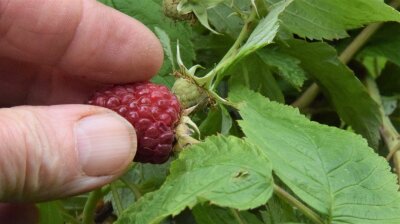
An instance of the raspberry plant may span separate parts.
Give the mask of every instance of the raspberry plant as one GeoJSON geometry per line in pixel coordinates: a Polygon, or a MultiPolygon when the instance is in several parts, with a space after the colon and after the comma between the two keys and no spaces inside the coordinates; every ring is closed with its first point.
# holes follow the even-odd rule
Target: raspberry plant
{"type": "Polygon", "coordinates": [[[126,174],[117,181],[93,192],[60,201],[39,204],[43,220],[53,223],[168,223],[255,223],[321,223],[400,223],[400,199],[398,180],[400,173],[400,137],[398,133],[400,126],[400,108],[398,104],[400,93],[400,13],[396,10],[400,1],[367,0],[177,0],[172,1],[150,0],[102,0],[102,2],[140,20],[155,32],[163,44],[165,55],[164,66],[152,81],[172,88],[176,80],[180,80],[173,90],[184,101],[185,112],[175,130],[177,134],[173,156],[165,164],[157,165],[134,162],[126,174]],[[173,9],[173,14],[164,12],[173,9]]]}

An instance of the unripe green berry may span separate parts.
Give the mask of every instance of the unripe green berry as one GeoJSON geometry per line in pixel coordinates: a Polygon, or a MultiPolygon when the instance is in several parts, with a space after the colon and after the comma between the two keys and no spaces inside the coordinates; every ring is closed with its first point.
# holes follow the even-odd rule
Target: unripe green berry
{"type": "Polygon", "coordinates": [[[183,108],[188,108],[193,106],[199,103],[204,100],[207,96],[206,92],[201,88],[196,85],[189,80],[182,78],[180,78],[175,81],[173,88],[172,86],[172,91],[178,98],[183,108]]]}
{"type": "Polygon", "coordinates": [[[163,0],[163,5],[164,15],[175,20],[191,20],[194,18],[192,13],[186,14],[181,14],[177,9],[178,3],[179,5],[180,0],[163,0]]]}

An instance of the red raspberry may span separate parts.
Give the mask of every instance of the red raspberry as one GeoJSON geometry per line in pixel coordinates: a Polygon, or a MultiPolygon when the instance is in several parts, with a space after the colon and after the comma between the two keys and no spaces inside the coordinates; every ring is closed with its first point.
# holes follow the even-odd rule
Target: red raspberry
{"type": "Polygon", "coordinates": [[[157,85],[149,82],[118,85],[106,90],[96,92],[93,97],[88,103],[94,105],[105,107],[115,111],[125,118],[135,127],[138,141],[138,148],[134,161],[146,163],[145,162],[159,164],[167,161],[172,151],[174,139],[174,130],[179,120],[181,108],[177,98],[171,93],[167,87],[161,85],[157,85]]]}

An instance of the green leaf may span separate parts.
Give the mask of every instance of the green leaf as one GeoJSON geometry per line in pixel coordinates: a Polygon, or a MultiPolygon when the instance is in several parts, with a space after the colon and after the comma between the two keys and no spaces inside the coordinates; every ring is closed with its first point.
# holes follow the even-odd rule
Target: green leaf
{"type": "Polygon", "coordinates": [[[52,201],[54,202],[49,202],[37,204],[37,206],[39,210],[40,224],[63,224],[64,222],[63,213],[62,215],[61,208],[62,204],[58,201],[52,201]]]}
{"type": "Polygon", "coordinates": [[[285,102],[284,96],[273,75],[268,66],[259,59],[261,58],[257,55],[250,55],[230,70],[231,77],[229,81],[229,85],[232,89],[236,86],[240,86],[244,85],[255,91],[260,93],[272,100],[280,102],[285,102]]]}
{"type": "Polygon", "coordinates": [[[382,94],[387,96],[400,95],[400,68],[398,65],[391,63],[387,63],[381,74],[377,79],[377,83],[379,86],[380,91],[382,94]]]}
{"type": "Polygon", "coordinates": [[[368,43],[365,47],[360,54],[363,56],[384,57],[396,64],[400,67],[400,24],[396,23],[389,23],[391,24],[386,24],[380,29],[378,31],[368,43]]]}
{"type": "Polygon", "coordinates": [[[257,52],[260,58],[268,65],[275,67],[281,72],[277,73],[294,87],[298,89],[303,86],[304,81],[308,79],[305,72],[299,65],[301,61],[289,55],[280,52],[274,51],[268,48],[263,49],[257,52]]]}
{"type": "MultiPolygon", "coordinates": [[[[220,33],[228,34],[230,38],[236,39],[239,35],[244,23],[243,19],[239,17],[237,13],[233,9],[233,8],[225,4],[221,4],[208,10],[209,21],[216,29],[220,33]]],[[[236,2],[238,9],[244,9],[251,4],[246,0],[244,1],[236,2]]]]}
{"type": "Polygon", "coordinates": [[[252,33],[244,45],[240,49],[237,55],[237,58],[240,58],[250,54],[267,45],[271,43],[275,37],[279,29],[280,23],[279,17],[284,10],[294,1],[292,0],[283,0],[272,7],[267,17],[263,18],[252,33]]]}
{"type": "Polygon", "coordinates": [[[228,135],[230,130],[232,126],[232,118],[231,118],[229,113],[223,105],[219,105],[209,109],[207,116],[203,121],[199,127],[200,132],[203,139],[203,137],[218,134],[228,135]]]}
{"type": "Polygon", "coordinates": [[[228,0],[181,0],[179,4],[178,5],[178,9],[181,13],[186,14],[192,12],[195,14],[201,24],[209,30],[213,32],[214,33],[218,34],[219,33],[210,27],[208,20],[208,16],[207,9],[212,8],[223,2],[228,2],[228,0]]]}
{"type": "Polygon", "coordinates": [[[274,172],[297,196],[316,210],[325,215],[328,223],[379,223],[391,224],[400,223],[400,195],[398,191],[397,178],[390,172],[390,168],[385,159],[374,153],[372,149],[367,146],[366,141],[356,134],[336,128],[323,125],[310,121],[297,110],[289,106],[270,101],[258,94],[245,89],[236,89],[231,95],[232,101],[239,104],[240,113],[243,119],[239,123],[248,139],[248,141],[258,145],[271,160],[274,172]]]}
{"type": "MultiPolygon", "coordinates": [[[[171,42],[171,46],[173,50],[176,49],[177,41],[179,40],[182,58],[186,66],[190,67],[195,57],[195,54],[191,40],[192,30],[188,24],[183,22],[176,22],[162,14],[162,5],[161,1],[157,0],[138,1],[134,0],[112,0],[113,7],[120,11],[137,19],[143,23],[154,32],[156,27],[163,30],[168,36],[171,42]]],[[[166,55],[163,66],[159,73],[162,76],[169,75],[172,69],[172,64],[166,55]]]]}
{"type": "Polygon", "coordinates": [[[241,224],[245,223],[252,224],[263,224],[255,215],[247,211],[236,211],[232,209],[224,208],[208,205],[203,204],[199,204],[192,209],[193,214],[196,220],[196,224],[241,224]]]}
{"type": "MultiPolygon", "coordinates": [[[[362,27],[363,25],[376,22],[391,21],[395,21],[400,22],[400,14],[393,8],[387,5],[381,0],[299,0],[295,0],[285,11],[282,16],[283,25],[293,32],[301,37],[312,39],[327,39],[331,40],[346,37],[348,36],[346,30],[362,27]]],[[[265,0],[272,4],[282,1],[283,0],[265,0]]]]}
{"type": "Polygon", "coordinates": [[[242,210],[254,208],[266,203],[272,194],[272,187],[273,183],[270,164],[268,160],[259,149],[247,143],[240,139],[233,137],[214,136],[209,138],[204,142],[193,146],[180,153],[179,158],[172,163],[169,177],[159,190],[145,195],[140,200],[125,211],[117,222],[120,223],[147,223],[145,224],[158,223],[170,215],[174,215],[178,214],[187,207],[191,208],[200,202],[208,201],[213,204],[225,207],[230,207],[242,210]]]}
{"type": "Polygon", "coordinates": [[[281,45],[279,50],[301,60],[301,66],[306,70],[309,75],[316,80],[324,93],[334,106],[339,116],[357,132],[367,139],[369,143],[373,148],[377,148],[378,142],[380,138],[379,130],[381,123],[381,119],[378,105],[369,95],[366,89],[349,68],[339,61],[336,50],[332,47],[325,43],[317,42],[313,43],[309,43],[299,40],[288,40],[285,45],[281,45]]]}

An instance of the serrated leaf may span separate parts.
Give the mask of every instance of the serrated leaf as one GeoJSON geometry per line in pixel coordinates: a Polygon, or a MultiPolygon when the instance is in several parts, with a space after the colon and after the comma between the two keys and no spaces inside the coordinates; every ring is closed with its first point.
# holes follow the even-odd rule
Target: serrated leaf
{"type": "MultiPolygon", "coordinates": [[[[301,37],[312,39],[329,39],[329,40],[342,38],[348,36],[346,30],[357,28],[369,23],[389,21],[400,21],[400,14],[393,8],[387,5],[381,0],[299,0],[295,0],[285,11],[281,18],[285,27],[301,37]]],[[[265,0],[272,4],[282,1],[283,0],[265,0]]]]}
{"type": "Polygon", "coordinates": [[[287,40],[285,45],[281,45],[279,50],[301,60],[301,65],[307,72],[310,76],[316,80],[324,93],[334,106],[339,116],[357,132],[367,139],[369,143],[373,148],[377,148],[380,137],[379,130],[381,123],[381,119],[377,103],[371,98],[363,85],[349,68],[339,61],[337,54],[335,49],[327,44],[319,42],[309,43],[299,40],[287,40]]]}
{"type": "Polygon", "coordinates": [[[245,89],[237,89],[231,95],[232,101],[239,104],[240,113],[243,119],[239,123],[250,142],[258,145],[271,160],[274,172],[297,196],[316,210],[325,215],[327,223],[381,223],[390,224],[400,223],[400,195],[398,188],[396,176],[390,172],[390,168],[386,160],[373,152],[361,137],[350,132],[309,121],[305,116],[301,115],[297,109],[271,101],[258,94],[245,89]]]}
{"type": "Polygon", "coordinates": [[[391,24],[386,24],[380,29],[378,31],[371,39],[368,43],[363,49],[360,53],[363,56],[384,57],[396,64],[400,67],[400,24],[396,23],[389,23],[391,24]]]}
{"type": "MultiPolygon", "coordinates": [[[[236,39],[238,36],[244,24],[244,22],[232,8],[226,4],[220,4],[213,8],[208,10],[209,22],[215,27],[218,32],[226,34],[231,38],[236,39]]],[[[242,10],[248,9],[251,3],[247,0],[241,1],[235,1],[236,7],[242,10]]]]}
{"type": "Polygon", "coordinates": [[[294,87],[298,89],[303,86],[304,81],[308,79],[305,72],[300,66],[300,60],[289,55],[280,52],[274,51],[268,48],[263,49],[257,52],[259,56],[267,65],[275,67],[279,70],[278,74],[284,79],[288,82],[294,87]]]}
{"type": "Polygon", "coordinates": [[[174,56],[171,45],[171,41],[168,35],[165,31],[158,27],[155,27],[155,32],[158,37],[159,38],[164,50],[164,52],[171,64],[174,70],[175,70],[175,61],[174,56]]]}
{"type": "Polygon", "coordinates": [[[277,3],[271,8],[269,13],[266,17],[261,20],[244,45],[240,49],[237,55],[237,58],[240,58],[250,54],[267,45],[271,43],[275,37],[278,31],[280,25],[279,18],[281,14],[294,0],[284,0],[278,3],[277,3]]]}
{"type": "Polygon", "coordinates": [[[194,207],[197,203],[208,201],[213,204],[225,207],[230,207],[243,210],[257,207],[265,203],[269,199],[272,194],[272,188],[273,182],[269,160],[263,155],[259,149],[247,143],[240,139],[233,137],[214,136],[209,138],[204,142],[193,146],[180,153],[179,158],[172,163],[169,177],[159,190],[145,195],[135,204],[126,210],[124,212],[117,223],[136,223],[145,224],[157,223],[161,221],[169,215],[175,215],[181,212],[185,207],[194,207]]]}
{"type": "Polygon", "coordinates": [[[249,88],[260,93],[265,96],[272,100],[279,102],[285,102],[284,96],[273,75],[268,66],[263,63],[257,55],[250,55],[231,69],[229,73],[231,74],[229,81],[229,85],[232,89],[236,86],[240,86],[244,85],[249,88]]]}

